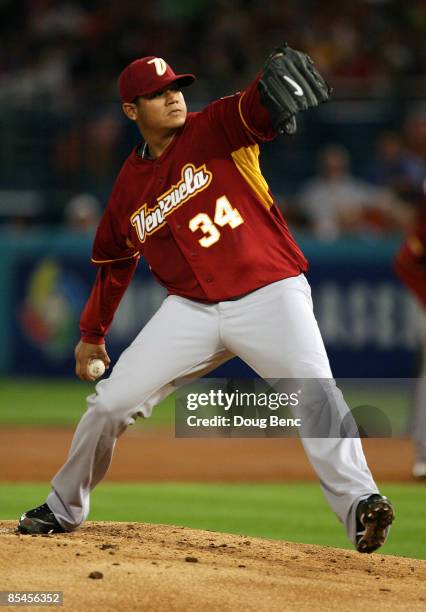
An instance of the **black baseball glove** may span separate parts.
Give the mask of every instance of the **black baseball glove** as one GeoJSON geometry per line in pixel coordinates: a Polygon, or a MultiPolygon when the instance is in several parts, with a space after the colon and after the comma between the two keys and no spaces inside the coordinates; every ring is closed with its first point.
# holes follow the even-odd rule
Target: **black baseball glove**
{"type": "Polygon", "coordinates": [[[316,69],[311,59],[307,54],[293,49],[285,43],[270,54],[265,64],[263,74],[258,84],[262,102],[268,109],[274,128],[281,133],[293,134],[297,130],[295,115],[300,111],[315,107],[329,99],[332,89],[316,69]]]}

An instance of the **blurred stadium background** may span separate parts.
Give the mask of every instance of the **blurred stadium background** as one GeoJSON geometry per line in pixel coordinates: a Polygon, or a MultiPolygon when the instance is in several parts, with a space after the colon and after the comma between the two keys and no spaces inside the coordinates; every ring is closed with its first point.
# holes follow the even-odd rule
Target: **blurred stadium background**
{"type": "MultiPolygon", "coordinates": [[[[24,447],[16,428],[73,425],[81,414],[88,387],[73,379],[73,349],[78,339],[78,320],[96,271],[88,264],[92,237],[118,169],[139,136],[122,114],[116,90],[116,76],[129,61],[144,55],[162,56],[178,71],[195,72],[199,81],[185,93],[190,110],[199,110],[213,99],[240,89],[260,70],[269,51],[282,41],[308,52],[334,88],[333,101],[299,119],[299,131],[293,138],[280,138],[264,147],[260,163],[291,227],[310,262],[309,280],[313,289],[316,312],[336,377],[377,378],[413,378],[420,372],[421,311],[394,274],[395,254],[424,206],[426,146],[425,6],[423,0],[357,0],[350,3],[330,1],[190,0],[98,1],[0,0],[0,172],[0,418],[3,458],[11,457],[12,448],[36,465],[44,452],[35,429],[32,448],[24,447]]],[[[317,485],[306,485],[268,493],[276,528],[260,530],[258,517],[245,521],[243,529],[265,535],[330,543],[335,526],[298,532],[294,524],[307,525],[299,507],[318,499],[317,485]],[[280,517],[291,495],[295,495],[295,524],[290,520],[284,533],[280,517]]],[[[142,264],[118,311],[107,345],[114,360],[156,309],[165,295],[142,264]]],[[[1,498],[0,518],[11,518],[39,501],[32,486],[10,484],[17,477],[0,461],[1,498]]],[[[185,515],[189,525],[236,530],[238,509],[253,501],[243,495],[235,503],[233,520],[219,522],[217,514],[207,523],[199,518],[214,511],[207,493],[206,509],[185,515]]],[[[411,526],[416,522],[414,508],[425,500],[424,489],[406,485],[394,495],[410,502],[411,526]]],[[[405,540],[416,541],[415,530],[402,533],[394,552],[426,556],[426,550],[404,548],[405,540]]],[[[169,402],[152,423],[159,431],[170,426],[174,413],[169,402]]],[[[398,434],[409,434],[410,397],[404,399],[398,434]]],[[[93,516],[114,518],[118,504],[99,504],[93,516]]],[[[245,376],[249,369],[235,361],[219,374],[245,376]]],[[[167,517],[153,510],[149,521],[182,522],[184,512],[167,517]]],[[[58,468],[68,448],[63,448],[54,461],[58,468]]],[[[180,449],[176,443],[170,461],[175,461],[180,449]]],[[[30,479],[47,481],[46,473],[40,468],[41,477],[30,479]]],[[[168,502],[173,508],[174,488],[168,502]]],[[[148,520],[144,514],[129,517],[148,520]]],[[[146,477],[141,466],[140,481],[146,477]]]]}

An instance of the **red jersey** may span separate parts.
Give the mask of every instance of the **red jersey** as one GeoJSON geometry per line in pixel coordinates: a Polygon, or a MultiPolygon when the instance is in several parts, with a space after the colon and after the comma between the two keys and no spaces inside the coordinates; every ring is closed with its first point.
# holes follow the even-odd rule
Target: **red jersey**
{"type": "Polygon", "coordinates": [[[416,226],[398,252],[395,261],[395,269],[398,276],[414,294],[423,306],[426,309],[426,204],[418,216],[416,226]]]}
{"type": "Polygon", "coordinates": [[[291,235],[259,167],[259,143],[275,138],[267,109],[261,103],[256,79],[246,90],[216,101],[201,112],[188,114],[187,119],[165,151],[156,159],[144,158],[134,149],[120,171],[94,241],[92,262],[105,268],[99,274],[91,296],[83,312],[81,323],[83,339],[87,342],[101,342],[112,320],[116,307],[130,280],[140,254],[144,257],[156,279],[172,294],[207,302],[216,302],[238,297],[268,284],[307,271],[307,262],[291,235]]]}

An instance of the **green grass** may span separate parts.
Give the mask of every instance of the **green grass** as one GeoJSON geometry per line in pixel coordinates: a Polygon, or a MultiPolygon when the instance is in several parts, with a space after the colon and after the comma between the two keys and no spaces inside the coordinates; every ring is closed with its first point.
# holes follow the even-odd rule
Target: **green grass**
{"type": "MultiPolygon", "coordinates": [[[[75,426],[86,409],[86,397],[94,392],[94,385],[74,380],[60,380],[56,381],[39,379],[35,380],[31,379],[2,379],[0,383],[0,424],[16,426],[47,426],[68,427],[75,426]]],[[[167,398],[155,409],[151,418],[143,421],[144,426],[156,426],[174,423],[174,395],[167,398]]],[[[142,424],[142,418],[136,422],[142,424]]]]}
{"type": "MultiPolygon", "coordinates": [[[[310,483],[272,484],[134,484],[102,483],[93,494],[90,520],[136,521],[179,525],[196,528],[306,543],[348,548],[353,548],[347,540],[343,529],[328,507],[318,486],[310,483]]],[[[382,549],[383,553],[426,559],[426,524],[425,520],[426,488],[422,485],[386,485],[382,489],[393,501],[397,511],[397,519],[392,529],[389,541],[382,549]]],[[[25,510],[42,503],[50,487],[46,484],[6,484],[0,484],[0,519],[15,519],[25,510]]]]}
{"type": "MultiPolygon", "coordinates": [[[[74,427],[86,408],[85,397],[94,392],[94,385],[76,380],[22,379],[0,379],[0,425],[25,426],[51,426],[74,427]]],[[[410,399],[405,390],[396,388],[392,390],[366,386],[363,390],[358,384],[355,389],[346,381],[343,390],[349,406],[353,409],[358,406],[373,406],[386,415],[391,424],[393,435],[405,435],[407,430],[407,420],[410,399]]],[[[174,424],[174,393],[156,407],[151,418],[145,420],[139,419],[136,426],[158,426],[174,424]]],[[[367,408],[355,414],[356,418],[362,417],[361,424],[373,423],[380,413],[367,408]]]]}
{"type": "Polygon", "coordinates": [[[359,384],[355,389],[350,387],[350,381],[345,381],[341,388],[346,401],[359,425],[365,424],[366,425],[383,424],[383,416],[387,420],[394,435],[406,435],[408,428],[408,421],[412,407],[412,397],[407,390],[395,388],[391,390],[390,389],[372,388],[367,384],[363,390],[359,384]]]}

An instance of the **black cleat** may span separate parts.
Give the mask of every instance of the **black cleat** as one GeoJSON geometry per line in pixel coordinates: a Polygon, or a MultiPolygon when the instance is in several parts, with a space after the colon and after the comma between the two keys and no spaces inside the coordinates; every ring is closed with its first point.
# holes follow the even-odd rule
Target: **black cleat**
{"type": "Polygon", "coordinates": [[[387,498],[379,494],[372,494],[367,498],[359,502],[356,513],[357,526],[356,545],[358,552],[363,553],[371,553],[384,544],[390,527],[395,517],[395,513],[391,503],[387,498]]]}
{"type": "Polygon", "coordinates": [[[38,534],[63,533],[65,531],[59,523],[47,504],[45,503],[40,506],[28,511],[22,515],[18,523],[17,530],[23,534],[38,534]]]}

